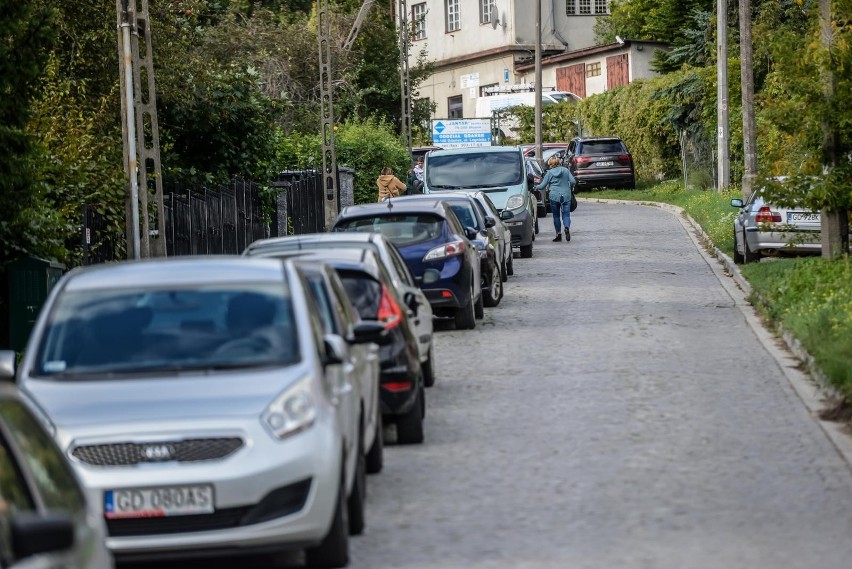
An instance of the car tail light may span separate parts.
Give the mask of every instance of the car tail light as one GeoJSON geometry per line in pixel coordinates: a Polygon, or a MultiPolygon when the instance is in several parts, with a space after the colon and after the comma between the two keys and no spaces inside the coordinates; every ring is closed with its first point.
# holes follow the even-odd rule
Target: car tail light
{"type": "Polygon", "coordinates": [[[622,162],[632,162],[632,156],[629,154],[622,154],[617,156],[617,159],[622,162]]]}
{"type": "Polygon", "coordinates": [[[576,164],[587,164],[593,162],[594,160],[592,157],[588,156],[577,156],[572,159],[573,163],[576,164]]]}
{"type": "Polygon", "coordinates": [[[463,254],[466,249],[465,241],[458,240],[460,241],[453,241],[432,249],[424,256],[423,261],[432,261],[439,260],[463,254]]]}
{"type": "Polygon", "coordinates": [[[390,293],[386,286],[383,283],[381,298],[379,304],[377,319],[384,324],[387,329],[391,329],[402,323],[402,312],[399,305],[390,293]]]}
{"type": "Polygon", "coordinates": [[[381,384],[381,387],[391,392],[399,392],[411,390],[413,386],[412,382],[404,381],[399,382],[390,382],[381,384]]]}
{"type": "Polygon", "coordinates": [[[762,206],[756,214],[755,221],[761,223],[781,222],[782,220],[781,216],[778,212],[774,212],[767,206],[762,206]]]}

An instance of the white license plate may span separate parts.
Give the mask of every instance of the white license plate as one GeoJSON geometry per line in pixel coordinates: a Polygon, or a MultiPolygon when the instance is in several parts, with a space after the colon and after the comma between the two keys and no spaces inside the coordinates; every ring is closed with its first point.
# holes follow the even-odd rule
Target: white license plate
{"type": "Polygon", "coordinates": [[[597,161],[596,166],[601,167],[612,167],[615,163],[611,161],[604,161],[602,162],[598,162],[597,161]]]}
{"type": "Polygon", "coordinates": [[[820,213],[808,212],[787,212],[787,221],[791,223],[800,222],[810,222],[819,223],[821,218],[820,217],[820,213]]]}
{"type": "Polygon", "coordinates": [[[190,515],[212,513],[214,510],[212,485],[193,485],[184,486],[138,489],[107,490],[104,495],[104,516],[109,519],[122,518],[139,518],[190,515]]]}

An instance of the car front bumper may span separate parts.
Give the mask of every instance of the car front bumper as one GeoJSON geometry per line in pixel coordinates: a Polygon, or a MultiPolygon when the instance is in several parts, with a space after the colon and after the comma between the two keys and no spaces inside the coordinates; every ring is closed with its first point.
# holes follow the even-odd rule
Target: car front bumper
{"type": "Polygon", "coordinates": [[[513,217],[503,220],[504,223],[510,230],[512,238],[512,247],[526,246],[532,243],[534,232],[535,220],[526,209],[518,213],[516,213],[513,217]]]}

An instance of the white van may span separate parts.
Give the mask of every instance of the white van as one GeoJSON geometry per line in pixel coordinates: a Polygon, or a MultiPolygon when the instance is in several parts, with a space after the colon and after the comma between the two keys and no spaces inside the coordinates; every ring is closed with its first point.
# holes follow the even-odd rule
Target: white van
{"type": "MultiPolygon", "coordinates": [[[[491,118],[495,112],[517,106],[535,106],[535,91],[519,91],[518,92],[486,94],[476,99],[476,118],[491,118]]],[[[541,100],[543,106],[564,102],[576,102],[581,99],[573,93],[558,91],[543,91],[541,100]]],[[[511,117],[507,119],[502,117],[497,131],[491,134],[500,137],[517,137],[517,121],[511,117]]]]}

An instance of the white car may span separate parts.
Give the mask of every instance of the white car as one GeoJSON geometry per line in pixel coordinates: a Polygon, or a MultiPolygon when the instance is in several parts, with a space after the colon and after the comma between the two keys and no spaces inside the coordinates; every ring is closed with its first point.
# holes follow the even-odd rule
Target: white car
{"type": "Polygon", "coordinates": [[[359,323],[347,338],[325,333],[305,277],[294,264],[278,260],[229,257],[197,257],[113,264],[71,271],[55,286],[35,326],[18,375],[18,384],[44,409],[55,430],[55,438],[73,464],[99,514],[106,519],[107,545],[118,561],[178,557],[208,557],[274,549],[305,548],[310,567],[343,567],[348,561],[349,518],[362,515],[363,491],[362,428],[359,385],[346,371],[347,343],[380,342],[385,327],[375,323],[359,323]]]}

